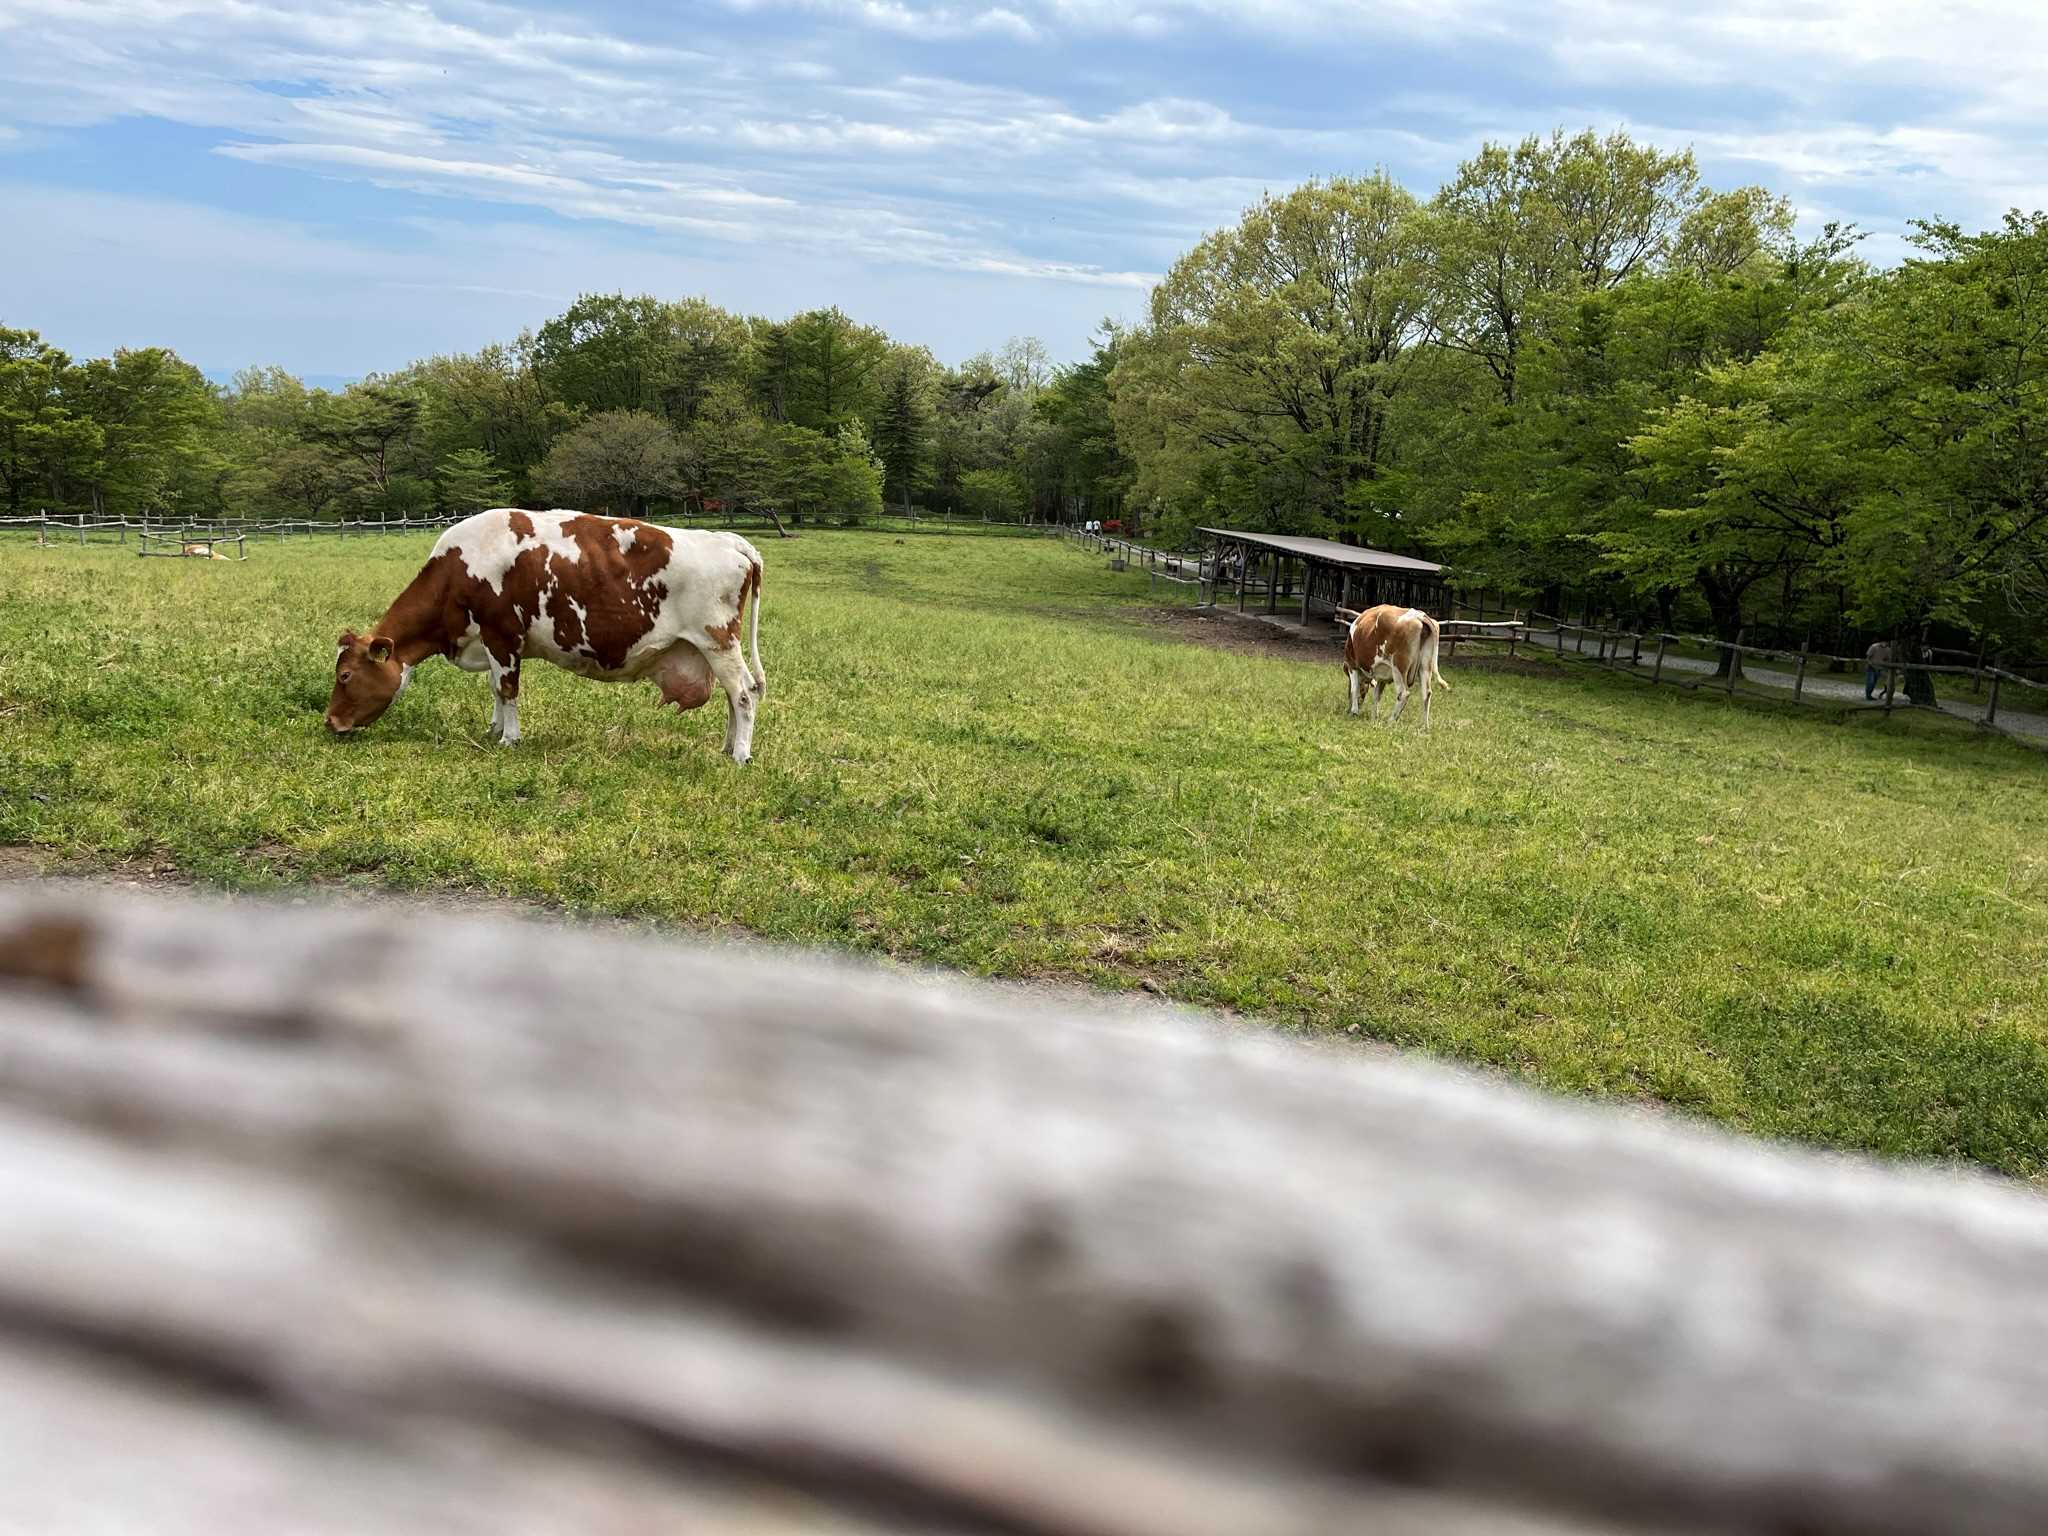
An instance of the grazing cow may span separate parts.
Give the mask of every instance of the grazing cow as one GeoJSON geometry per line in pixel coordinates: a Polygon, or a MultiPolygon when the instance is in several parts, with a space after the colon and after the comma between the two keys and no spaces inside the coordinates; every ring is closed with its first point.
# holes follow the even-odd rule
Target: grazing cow
{"type": "Polygon", "coordinates": [[[210,542],[188,542],[181,546],[181,556],[201,559],[226,560],[226,556],[220,554],[210,542]]]}
{"type": "Polygon", "coordinates": [[[370,631],[342,633],[326,723],[338,735],[364,727],[383,715],[423,659],[443,655],[465,670],[490,673],[493,684],[493,738],[508,746],[519,741],[518,690],[522,658],[536,656],[580,675],[608,681],[650,680],[679,711],[698,708],[721,686],[730,703],[724,751],[741,765],[749,761],[757,704],[766,691],[758,644],[762,567],[759,551],[734,533],[661,528],[648,523],[572,512],[495,509],[478,513],[444,531],[423,568],[370,631]],[[749,599],[753,601],[747,660],[739,638],[749,599]]]}
{"type": "Polygon", "coordinates": [[[1369,684],[1372,691],[1371,718],[1376,720],[1379,697],[1387,681],[1394,683],[1398,697],[1389,722],[1398,720],[1410,689],[1420,684],[1424,726],[1429,724],[1432,684],[1450,690],[1438,669],[1439,624],[1422,610],[1382,604],[1360,613],[1351,625],[1345,644],[1344,663],[1350,690],[1350,715],[1360,713],[1361,684],[1369,684]]]}

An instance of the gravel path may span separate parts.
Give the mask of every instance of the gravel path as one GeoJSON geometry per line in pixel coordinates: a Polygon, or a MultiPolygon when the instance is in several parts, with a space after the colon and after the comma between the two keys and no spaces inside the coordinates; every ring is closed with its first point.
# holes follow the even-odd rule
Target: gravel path
{"type": "MultiPolygon", "coordinates": [[[[2041,696],[2033,691],[2008,685],[2001,693],[1998,725],[2016,735],[2048,744],[2048,715],[2013,709],[2013,694],[2041,696]]],[[[1858,705],[1865,703],[1860,672],[1852,677],[1808,672],[1802,695],[1858,705]]],[[[1959,698],[1941,697],[1945,687],[1957,686],[1953,675],[1937,675],[1937,703],[1942,712],[1973,723],[1982,720],[1986,701],[1965,691],[1959,698]]],[[[1790,691],[1796,678],[1793,672],[1745,662],[1742,680],[1753,685],[1790,691]]],[[[1666,654],[1663,669],[1710,676],[1717,666],[1713,661],[1666,654]]],[[[1653,663],[1646,660],[1633,670],[1650,673],[1653,663]]]]}

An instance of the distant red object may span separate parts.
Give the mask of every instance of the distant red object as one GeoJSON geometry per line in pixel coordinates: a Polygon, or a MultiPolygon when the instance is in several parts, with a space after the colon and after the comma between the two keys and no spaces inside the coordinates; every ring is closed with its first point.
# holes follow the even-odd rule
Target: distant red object
{"type": "Polygon", "coordinates": [[[723,499],[709,498],[703,498],[702,507],[707,514],[723,511],[723,499]]]}
{"type": "Polygon", "coordinates": [[[1106,533],[1122,533],[1123,525],[1120,519],[1110,519],[1102,521],[1101,530],[1106,533]]]}

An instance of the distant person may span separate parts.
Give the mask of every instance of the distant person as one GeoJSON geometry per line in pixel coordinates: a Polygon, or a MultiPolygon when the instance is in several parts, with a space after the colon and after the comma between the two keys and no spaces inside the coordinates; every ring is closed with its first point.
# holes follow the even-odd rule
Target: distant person
{"type": "Polygon", "coordinates": [[[1877,684],[1891,660],[1891,651],[1887,642],[1879,640],[1872,643],[1866,652],[1866,665],[1865,680],[1867,701],[1873,699],[1877,684]]]}

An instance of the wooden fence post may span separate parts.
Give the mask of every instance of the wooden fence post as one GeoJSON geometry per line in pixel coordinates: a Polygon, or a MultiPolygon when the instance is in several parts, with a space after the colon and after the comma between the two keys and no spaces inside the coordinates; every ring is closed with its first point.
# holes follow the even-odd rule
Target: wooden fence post
{"type": "Polygon", "coordinates": [[[1735,641],[1728,649],[1726,693],[1733,697],[1737,672],[1740,666],[1741,654],[1740,648],[1747,628],[1739,628],[1735,641]]]}
{"type": "Polygon", "coordinates": [[[1661,683],[1661,670],[1665,656],[1668,637],[1661,632],[1658,637],[1658,644],[1653,671],[1653,686],[1661,683]]]}
{"type": "Polygon", "coordinates": [[[1886,670],[1886,685],[1884,697],[1884,711],[1887,716],[1893,711],[1893,700],[1898,668],[1896,663],[1888,663],[1886,670]]]}
{"type": "Polygon", "coordinates": [[[1810,641],[1803,647],[1798,657],[1793,694],[1795,705],[1801,701],[1804,675],[1808,663],[1810,646],[1810,641]]]}
{"type": "Polygon", "coordinates": [[[1984,724],[1988,726],[1995,726],[1995,720],[2002,674],[1994,670],[1991,674],[1991,682],[1984,724]]]}

